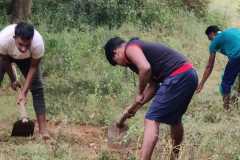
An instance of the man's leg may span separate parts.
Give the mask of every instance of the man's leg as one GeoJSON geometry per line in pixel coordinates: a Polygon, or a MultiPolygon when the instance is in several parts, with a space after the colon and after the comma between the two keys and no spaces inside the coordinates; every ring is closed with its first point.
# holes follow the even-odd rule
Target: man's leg
{"type": "MultiPolygon", "coordinates": [[[[11,63],[8,57],[3,55],[0,55],[0,85],[1,87],[1,83],[4,77],[4,74],[10,70],[9,67],[11,67],[11,63]]],[[[12,79],[12,77],[9,78],[12,79]]]]}
{"type": "Polygon", "coordinates": [[[175,125],[171,125],[171,136],[173,145],[173,149],[171,157],[173,159],[178,157],[178,154],[180,149],[180,145],[183,139],[184,131],[184,129],[182,124],[181,122],[175,125]]]}
{"type": "Polygon", "coordinates": [[[146,119],[145,118],[144,127],[144,136],[143,143],[141,151],[141,160],[150,160],[153,152],[153,150],[157,142],[159,134],[159,127],[160,123],[152,120],[146,119]]]}
{"type": "Polygon", "coordinates": [[[240,59],[236,59],[238,60],[229,60],[229,61],[226,66],[225,69],[221,84],[220,89],[221,89],[221,93],[223,97],[223,101],[224,105],[223,104],[224,109],[228,110],[229,109],[230,101],[231,88],[234,83],[235,80],[240,69],[239,65],[240,59]]]}
{"type": "Polygon", "coordinates": [[[1,83],[4,77],[4,75],[6,71],[5,67],[6,69],[6,63],[3,57],[1,55],[0,57],[0,85],[1,87],[1,83]]]}
{"type": "MultiPolygon", "coordinates": [[[[47,138],[49,137],[47,129],[46,120],[46,111],[43,86],[42,81],[42,76],[40,70],[40,68],[38,68],[37,73],[34,75],[31,87],[31,91],[33,100],[33,104],[37,119],[37,120],[39,127],[39,133],[44,137],[42,138],[47,138]]],[[[26,59],[28,60],[17,60],[16,63],[25,77],[26,78],[28,71],[30,67],[30,59],[26,59]]]]}
{"type": "Polygon", "coordinates": [[[230,106],[230,94],[227,94],[223,95],[222,99],[223,97],[223,106],[225,110],[229,110],[230,106]]]}
{"type": "MultiPolygon", "coordinates": [[[[46,120],[46,112],[45,103],[43,87],[41,79],[39,78],[40,74],[39,76],[35,76],[32,83],[31,91],[33,100],[33,104],[37,119],[37,120],[39,127],[39,133],[44,137],[42,138],[47,138],[49,137],[47,129],[46,120]]],[[[39,72],[41,71],[37,71],[39,72]]],[[[38,74],[40,73],[36,73],[38,74]]]]}
{"type": "Polygon", "coordinates": [[[240,95],[240,73],[238,73],[237,78],[237,82],[238,80],[237,85],[237,97],[239,97],[240,95]]]}

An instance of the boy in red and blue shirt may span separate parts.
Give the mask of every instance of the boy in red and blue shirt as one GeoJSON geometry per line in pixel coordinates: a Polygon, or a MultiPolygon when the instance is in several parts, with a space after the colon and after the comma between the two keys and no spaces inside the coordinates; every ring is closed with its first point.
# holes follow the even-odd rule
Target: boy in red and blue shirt
{"type": "MultiPolygon", "coordinates": [[[[197,73],[193,68],[191,63],[183,55],[172,49],[163,45],[164,44],[149,43],[135,38],[127,42],[126,42],[119,37],[116,37],[109,40],[104,47],[106,56],[110,64],[123,66],[129,68],[139,76],[139,81],[138,92],[135,98],[134,103],[142,105],[153,99],[148,111],[145,116],[144,127],[144,137],[141,152],[141,160],[147,160],[151,159],[152,152],[157,142],[159,133],[159,127],[160,123],[164,123],[170,125],[171,129],[171,136],[173,141],[174,153],[178,154],[179,146],[182,141],[184,132],[182,122],[182,117],[186,110],[197,87],[198,81],[197,73]]],[[[134,115],[133,111],[129,108],[129,115],[134,115]]]]}

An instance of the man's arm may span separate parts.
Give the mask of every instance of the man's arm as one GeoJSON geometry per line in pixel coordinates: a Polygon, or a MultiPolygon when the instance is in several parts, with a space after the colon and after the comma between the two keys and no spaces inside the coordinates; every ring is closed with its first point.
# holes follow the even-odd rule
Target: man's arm
{"type": "Polygon", "coordinates": [[[32,83],[33,77],[36,74],[38,66],[41,60],[41,58],[39,59],[33,59],[32,57],[31,62],[30,69],[29,69],[25,82],[21,91],[18,98],[18,103],[22,100],[26,101],[26,97],[29,89],[32,83]]]}
{"type": "Polygon", "coordinates": [[[215,53],[211,53],[209,57],[208,63],[205,69],[202,79],[199,84],[197,89],[197,93],[199,93],[202,89],[206,81],[210,75],[213,69],[215,61],[215,55],[216,55],[215,53]]]}
{"type": "Polygon", "coordinates": [[[131,61],[133,63],[137,66],[138,70],[139,78],[139,84],[138,95],[143,95],[143,92],[145,88],[149,82],[151,78],[151,67],[145,56],[143,52],[138,46],[132,45],[133,46],[129,45],[126,51],[126,53],[128,57],[131,61]]]}
{"type": "Polygon", "coordinates": [[[138,104],[134,105],[130,108],[129,108],[127,112],[132,116],[136,115],[135,114],[138,110],[139,109],[145,104],[150,101],[155,94],[157,89],[157,83],[153,81],[151,81],[146,87],[143,93],[144,97],[143,95],[144,98],[141,103],[142,104],[136,103],[138,104]]]}
{"type": "Polygon", "coordinates": [[[144,104],[148,102],[152,99],[156,92],[158,84],[154,81],[151,80],[150,82],[145,89],[143,95],[144,93],[144,98],[142,102],[142,104],[144,104]]]}
{"type": "Polygon", "coordinates": [[[8,66],[5,67],[7,68],[6,71],[7,73],[11,82],[12,83],[13,83],[17,80],[15,72],[16,68],[13,64],[9,63],[8,66]]]}
{"type": "Polygon", "coordinates": [[[16,74],[17,76],[16,72],[16,68],[14,64],[9,62],[9,60],[8,56],[4,55],[1,54],[2,53],[1,50],[1,46],[0,46],[0,59],[4,60],[2,61],[7,61],[2,63],[4,63],[3,67],[6,69],[4,69],[8,75],[11,82],[11,88],[14,90],[18,89],[16,88],[21,88],[21,86],[18,80],[17,79],[16,74]]]}
{"type": "Polygon", "coordinates": [[[21,84],[20,83],[17,75],[17,71],[16,66],[12,63],[13,64],[9,64],[9,66],[7,70],[7,72],[11,81],[11,88],[16,91],[18,88],[21,88],[21,84]]]}

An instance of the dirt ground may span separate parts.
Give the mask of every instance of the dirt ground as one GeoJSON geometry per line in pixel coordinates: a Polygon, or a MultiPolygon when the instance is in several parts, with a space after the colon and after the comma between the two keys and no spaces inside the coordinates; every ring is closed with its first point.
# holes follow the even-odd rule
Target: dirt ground
{"type": "MultiPolygon", "coordinates": [[[[112,155],[121,159],[128,159],[130,155],[135,155],[139,153],[139,147],[135,147],[133,143],[125,146],[121,148],[113,148],[108,145],[107,136],[107,126],[103,127],[99,126],[95,126],[84,124],[68,124],[64,122],[56,121],[57,122],[52,121],[48,121],[48,128],[50,136],[50,139],[45,141],[46,145],[52,152],[60,145],[66,144],[71,147],[72,150],[76,157],[80,157],[78,156],[81,155],[80,159],[84,159],[84,157],[90,160],[95,159],[99,159],[102,153],[111,153],[111,157],[112,155]]],[[[11,132],[12,126],[11,122],[0,121],[0,126],[1,130],[0,134],[5,135],[0,138],[4,142],[9,141],[11,132]]],[[[34,136],[30,139],[31,143],[39,143],[38,127],[35,120],[35,125],[34,136]]],[[[30,140],[27,138],[26,143],[30,140]]]]}

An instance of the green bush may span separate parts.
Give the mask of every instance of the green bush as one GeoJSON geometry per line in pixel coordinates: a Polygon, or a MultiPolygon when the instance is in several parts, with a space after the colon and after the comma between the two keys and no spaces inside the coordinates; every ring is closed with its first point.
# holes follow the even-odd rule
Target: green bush
{"type": "Polygon", "coordinates": [[[143,5],[143,1],[141,0],[97,0],[99,1],[91,0],[75,0],[73,1],[74,5],[74,17],[77,17],[82,16],[86,18],[86,20],[89,24],[98,25],[107,25],[111,28],[116,26],[118,27],[124,22],[128,20],[132,17],[138,16],[143,5]]]}
{"type": "Polygon", "coordinates": [[[225,28],[228,24],[229,22],[227,17],[225,17],[224,13],[216,11],[211,11],[213,12],[209,12],[207,16],[205,17],[204,18],[205,23],[211,25],[217,25],[221,28],[225,28]]]}
{"type": "Polygon", "coordinates": [[[82,24],[84,23],[89,25],[93,28],[100,25],[108,26],[110,28],[119,27],[123,24],[127,22],[136,23],[140,23],[140,25],[144,25],[145,28],[152,27],[152,24],[156,23],[160,23],[163,27],[167,27],[171,26],[174,20],[173,18],[181,11],[185,9],[185,8],[194,13],[198,16],[205,16],[206,11],[207,13],[208,0],[201,1],[199,0],[194,1],[188,0],[172,0],[174,1],[162,0],[149,1],[139,0],[73,0],[63,0],[59,1],[53,0],[39,1],[41,0],[36,0],[33,4],[33,16],[32,20],[36,25],[44,21],[48,24],[48,29],[56,32],[64,30],[64,28],[81,28],[82,24]]]}
{"type": "Polygon", "coordinates": [[[33,4],[33,20],[35,24],[40,24],[43,18],[49,26],[49,28],[55,31],[62,31],[65,27],[72,28],[70,27],[78,28],[78,24],[85,23],[96,26],[99,25],[106,25],[111,28],[116,26],[120,26],[123,22],[127,21],[133,15],[137,15],[142,5],[143,1],[141,0],[116,0],[118,1],[112,0],[97,0],[99,1],[91,0],[65,0],[67,1],[61,0],[60,2],[55,0],[45,0],[47,1],[36,0],[33,4]]]}
{"type": "Polygon", "coordinates": [[[189,10],[194,12],[197,15],[195,16],[201,17],[205,17],[207,15],[208,7],[208,6],[210,2],[209,0],[181,0],[183,1],[183,5],[189,10]]]}

